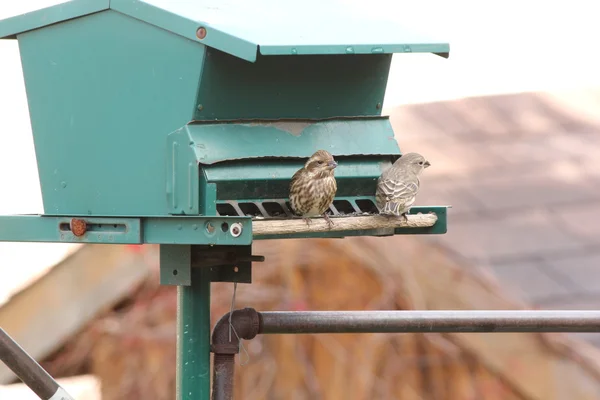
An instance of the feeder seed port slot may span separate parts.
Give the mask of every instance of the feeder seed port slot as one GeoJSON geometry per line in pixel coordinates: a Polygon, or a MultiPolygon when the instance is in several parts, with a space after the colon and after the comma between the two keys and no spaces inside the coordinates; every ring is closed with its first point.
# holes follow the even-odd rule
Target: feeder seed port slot
{"type": "Polygon", "coordinates": [[[287,215],[286,211],[285,211],[283,206],[280,203],[276,202],[263,202],[262,205],[268,215],[274,217],[283,217],[287,215]]]}
{"type": "Polygon", "coordinates": [[[262,216],[262,212],[261,214],[259,207],[256,204],[251,202],[246,202],[248,203],[239,203],[239,207],[244,214],[245,215],[250,215],[254,217],[261,216],[262,216]]]}
{"type": "Polygon", "coordinates": [[[373,201],[366,199],[358,199],[355,201],[358,208],[363,212],[374,214],[378,213],[377,207],[373,201]]]}
{"type": "MultiPolygon", "coordinates": [[[[289,201],[279,200],[270,200],[262,202],[244,202],[230,201],[226,203],[217,204],[217,212],[219,216],[237,216],[241,217],[245,216],[269,218],[274,218],[291,217],[293,215],[289,201]]],[[[359,213],[376,214],[378,213],[375,203],[369,199],[357,199],[353,202],[341,199],[334,201],[329,211],[329,215],[346,215],[359,213]]]]}
{"type": "Polygon", "coordinates": [[[228,203],[224,203],[220,204],[217,204],[217,211],[220,217],[221,216],[240,216],[232,205],[228,203]]]}
{"type": "Polygon", "coordinates": [[[339,214],[345,215],[346,214],[351,214],[355,212],[357,212],[356,211],[350,202],[346,200],[334,200],[333,205],[339,214]]]}

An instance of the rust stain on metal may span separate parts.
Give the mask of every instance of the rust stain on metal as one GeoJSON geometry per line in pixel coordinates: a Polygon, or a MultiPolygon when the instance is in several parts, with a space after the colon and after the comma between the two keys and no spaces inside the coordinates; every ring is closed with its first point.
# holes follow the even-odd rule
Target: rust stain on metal
{"type": "Polygon", "coordinates": [[[75,236],[81,237],[82,236],[86,233],[87,229],[87,224],[84,220],[80,219],[73,218],[70,222],[70,228],[72,232],[75,236]]]}
{"type": "Polygon", "coordinates": [[[300,136],[305,129],[314,124],[313,122],[297,121],[279,121],[277,122],[262,123],[260,122],[250,123],[249,126],[273,127],[279,130],[284,131],[293,135],[294,136],[300,136]]]}
{"type": "Polygon", "coordinates": [[[313,124],[309,122],[277,122],[272,125],[276,128],[287,132],[295,136],[300,136],[304,130],[313,124]]]}

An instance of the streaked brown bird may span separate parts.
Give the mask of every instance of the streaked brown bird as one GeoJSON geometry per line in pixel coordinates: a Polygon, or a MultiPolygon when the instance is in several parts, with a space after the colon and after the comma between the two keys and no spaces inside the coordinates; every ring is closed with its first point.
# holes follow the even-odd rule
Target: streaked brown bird
{"type": "Polygon", "coordinates": [[[407,214],[414,203],[419,190],[420,184],[419,177],[423,170],[431,165],[423,156],[417,153],[407,153],[402,156],[387,170],[383,173],[378,180],[376,192],[376,205],[381,215],[401,216],[407,221],[407,214]]]}
{"type": "Polygon", "coordinates": [[[308,159],[303,168],[299,169],[293,176],[290,183],[289,195],[291,208],[296,215],[302,216],[304,221],[309,225],[311,221],[311,217],[322,215],[327,222],[330,228],[334,224],[326,213],[333,200],[337,190],[337,185],[333,170],[337,167],[337,163],[329,152],[322,150],[318,150],[308,159]]]}

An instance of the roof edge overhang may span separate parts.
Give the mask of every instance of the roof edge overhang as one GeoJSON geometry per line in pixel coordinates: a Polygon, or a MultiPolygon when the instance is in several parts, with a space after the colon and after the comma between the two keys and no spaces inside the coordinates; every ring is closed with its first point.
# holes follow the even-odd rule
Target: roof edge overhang
{"type": "Polygon", "coordinates": [[[16,39],[16,35],[29,31],[41,28],[46,26],[106,10],[110,8],[110,0],[78,0],[76,1],[70,1],[58,4],[0,20],[0,39],[16,39]]]}
{"type": "Polygon", "coordinates": [[[222,31],[205,22],[192,20],[152,5],[140,1],[122,0],[111,0],[110,8],[121,13],[153,25],[192,40],[250,62],[255,62],[259,54],[265,56],[288,55],[332,55],[355,54],[427,53],[432,53],[445,58],[449,57],[450,48],[449,43],[443,42],[415,43],[361,44],[357,45],[351,44],[322,44],[297,46],[293,44],[282,46],[264,45],[243,39],[222,31]],[[200,39],[195,35],[200,27],[206,28],[207,33],[205,39],[200,39]]]}
{"type": "Polygon", "coordinates": [[[299,45],[290,44],[282,45],[261,45],[230,34],[206,23],[193,20],[141,1],[123,0],[73,0],[8,18],[0,21],[0,39],[14,39],[18,34],[50,25],[110,9],[186,38],[251,62],[255,62],[259,54],[265,56],[288,55],[324,55],[369,54],[418,53],[432,53],[445,58],[449,57],[450,48],[449,43],[432,41],[425,43],[393,43],[325,44],[299,45]],[[206,38],[200,39],[195,35],[200,27],[204,27],[207,32],[206,38]]]}

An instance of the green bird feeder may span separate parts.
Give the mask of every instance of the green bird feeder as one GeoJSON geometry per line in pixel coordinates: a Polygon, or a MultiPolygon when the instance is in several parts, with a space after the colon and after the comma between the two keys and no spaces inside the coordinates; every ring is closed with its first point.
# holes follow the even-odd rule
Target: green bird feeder
{"type": "Polygon", "coordinates": [[[380,115],[393,53],[431,53],[448,58],[449,43],[430,40],[387,21],[374,20],[350,13],[344,3],[288,2],[277,0],[237,1],[201,0],[74,0],[0,21],[0,38],[17,40],[19,44],[45,214],[0,216],[1,241],[124,244],[160,244],[161,283],[179,286],[177,399],[208,399],[210,395],[210,281],[251,283],[251,264],[264,259],[251,253],[253,239],[365,236],[387,236],[397,234],[445,234],[447,207],[413,207],[407,223],[378,216],[374,201],[377,177],[402,154],[388,118],[380,115]],[[335,172],[339,190],[330,210],[335,225],[330,229],[321,217],[308,226],[289,209],[288,188],[291,177],[317,149],[329,150],[339,164],[335,172]]]}

